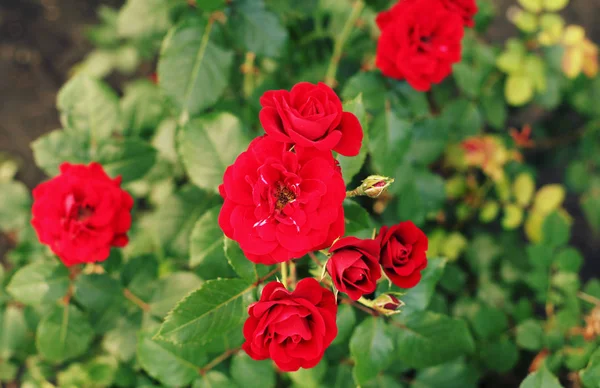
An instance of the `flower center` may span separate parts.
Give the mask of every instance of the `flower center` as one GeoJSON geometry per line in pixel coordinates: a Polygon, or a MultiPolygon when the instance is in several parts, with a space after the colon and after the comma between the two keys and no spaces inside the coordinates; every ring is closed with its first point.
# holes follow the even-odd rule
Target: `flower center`
{"type": "Polygon", "coordinates": [[[295,193],[286,186],[280,183],[279,182],[278,188],[275,194],[276,203],[275,208],[280,211],[289,203],[293,202],[296,198],[295,193]]]}
{"type": "Polygon", "coordinates": [[[76,219],[79,221],[83,221],[90,217],[93,213],[94,209],[89,206],[85,205],[86,206],[80,206],[77,210],[77,214],[76,219]]]}

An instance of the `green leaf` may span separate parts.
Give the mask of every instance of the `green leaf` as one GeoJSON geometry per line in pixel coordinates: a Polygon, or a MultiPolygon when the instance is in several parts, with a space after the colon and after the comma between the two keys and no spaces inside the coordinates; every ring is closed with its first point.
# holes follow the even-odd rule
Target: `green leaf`
{"type": "Polygon", "coordinates": [[[238,243],[226,237],[225,236],[224,247],[224,252],[228,262],[233,269],[241,278],[246,280],[251,283],[253,283],[265,276],[273,269],[273,266],[261,265],[255,264],[246,258],[238,243]]]}
{"type": "Polygon", "coordinates": [[[451,362],[420,370],[410,386],[414,388],[430,388],[434,387],[455,388],[477,388],[478,374],[476,368],[472,365],[468,364],[461,360],[457,360],[451,362]]]}
{"type": "Polygon", "coordinates": [[[562,386],[559,382],[557,378],[544,366],[543,366],[535,372],[528,375],[524,381],[520,384],[519,388],[562,388],[562,386]]]}
{"type": "Polygon", "coordinates": [[[506,230],[512,230],[518,228],[522,224],[524,212],[522,208],[514,204],[509,204],[504,205],[504,216],[502,219],[502,227],[506,230]]]}
{"type": "Polygon", "coordinates": [[[160,85],[167,97],[171,99],[183,113],[192,116],[211,106],[218,101],[228,85],[231,68],[233,61],[233,55],[231,51],[222,49],[210,41],[210,28],[200,24],[195,19],[174,27],[164,39],[158,63],[158,75],[160,85]]]}
{"type": "Polygon", "coordinates": [[[235,383],[244,388],[270,388],[275,387],[276,379],[275,370],[271,361],[268,360],[258,361],[252,359],[245,352],[241,352],[232,357],[230,372],[235,383]]]}
{"type": "Polygon", "coordinates": [[[536,13],[540,12],[542,9],[544,0],[518,0],[519,4],[528,11],[536,13]]]}
{"type": "Polygon", "coordinates": [[[145,132],[154,132],[157,125],[163,118],[166,112],[164,99],[158,86],[146,79],[138,80],[126,85],[123,98],[120,103],[121,105],[124,127],[127,134],[138,136],[145,134],[145,132]]]}
{"type": "Polygon", "coordinates": [[[459,99],[449,103],[444,108],[441,116],[449,131],[451,139],[461,141],[468,137],[475,136],[481,131],[483,124],[482,116],[477,107],[473,102],[465,99],[459,99]]]}
{"type": "Polygon", "coordinates": [[[532,319],[529,319],[519,324],[516,329],[516,341],[519,346],[523,348],[528,350],[535,351],[539,350],[543,347],[544,343],[544,331],[540,323],[532,319]]]}
{"type": "MultiPolygon", "coordinates": [[[[114,329],[105,334],[102,341],[102,349],[119,360],[126,363],[130,361],[136,354],[137,338],[137,334],[141,323],[132,317],[126,316],[128,317],[121,317],[117,322],[114,329]]],[[[141,317],[141,313],[137,316],[141,317]]]]}
{"type": "Polygon", "coordinates": [[[399,291],[405,294],[400,299],[406,304],[402,308],[402,317],[406,317],[415,312],[423,311],[428,307],[436,287],[444,272],[446,265],[446,260],[438,258],[429,258],[427,267],[421,272],[422,278],[416,286],[410,289],[401,289],[395,286],[389,287],[387,282],[381,282],[378,288],[378,293],[383,293],[387,291],[399,291]]]}
{"type": "Polygon", "coordinates": [[[226,375],[220,372],[214,371],[210,371],[204,375],[200,378],[194,381],[192,388],[237,388],[237,385],[230,380],[226,375]]]}
{"type": "Polygon", "coordinates": [[[594,192],[590,192],[581,197],[580,204],[586,219],[589,224],[595,232],[600,232],[600,195],[594,192]]]}
{"type": "Polygon", "coordinates": [[[369,317],[362,322],[354,331],[350,340],[350,352],[355,363],[353,371],[354,378],[357,385],[363,385],[377,376],[379,372],[385,369],[390,364],[393,359],[393,338],[385,322],[381,319],[377,319],[373,317],[369,317]]]}
{"type": "Polygon", "coordinates": [[[38,350],[44,359],[55,363],[59,363],[79,356],[83,354],[87,351],[93,337],[93,330],[86,318],[77,308],[71,305],[65,306],[56,305],[42,320],[37,328],[36,339],[36,345],[38,350]]]}
{"type": "Polygon", "coordinates": [[[600,387],[600,349],[597,349],[591,356],[587,367],[579,372],[581,380],[585,387],[596,388],[600,387]]]}
{"type": "Polygon", "coordinates": [[[545,10],[552,12],[560,11],[561,10],[567,6],[569,2],[568,0],[543,0],[543,5],[545,10]]]}
{"type": "Polygon", "coordinates": [[[254,53],[260,56],[279,57],[288,37],[287,30],[283,27],[275,14],[265,9],[265,5],[263,0],[239,0],[234,3],[232,9],[232,15],[230,19],[232,31],[236,41],[241,43],[246,50],[254,53]]]}
{"type": "Polygon", "coordinates": [[[224,8],[226,3],[226,0],[196,0],[196,5],[201,9],[205,11],[213,11],[224,8]]]}
{"type": "Polygon", "coordinates": [[[149,302],[150,312],[158,317],[164,317],[177,303],[180,300],[194,290],[198,289],[202,284],[201,280],[194,273],[186,272],[175,272],[164,278],[159,279],[157,283],[156,288],[149,302]]]}
{"type": "Polygon", "coordinates": [[[363,238],[371,238],[374,229],[374,225],[368,212],[360,205],[354,201],[346,199],[343,204],[345,220],[346,234],[356,236],[363,238]]]}
{"type": "MultiPolygon", "coordinates": [[[[400,329],[396,331],[396,355],[402,362],[411,367],[420,368],[441,364],[463,355],[472,353],[475,348],[475,344],[466,324],[463,320],[431,312],[423,311],[409,315],[402,323],[398,322],[400,329]]],[[[394,317],[402,317],[401,314],[394,317]]]]}
{"type": "Polygon", "coordinates": [[[542,227],[543,237],[543,243],[544,243],[552,247],[558,247],[567,244],[570,238],[570,225],[563,215],[557,212],[554,212],[545,219],[542,227]]]}
{"type": "Polygon", "coordinates": [[[27,305],[31,305],[53,303],[66,294],[69,286],[69,272],[67,268],[61,264],[53,261],[54,262],[35,262],[19,269],[13,276],[7,287],[7,291],[18,301],[27,305]]]}
{"type": "Polygon", "coordinates": [[[386,107],[386,110],[375,118],[370,129],[370,140],[368,146],[374,168],[380,174],[389,176],[394,174],[396,167],[400,164],[409,148],[411,142],[413,127],[409,121],[399,118],[392,109],[386,107]]]}
{"type": "Polygon", "coordinates": [[[246,148],[248,141],[243,129],[241,121],[230,113],[220,113],[208,114],[188,122],[180,131],[178,137],[178,150],[189,177],[192,182],[198,186],[216,192],[223,179],[226,168],[233,163],[239,154],[246,148]]]}
{"type": "Polygon", "coordinates": [[[493,342],[489,342],[482,346],[480,352],[480,356],[486,366],[490,369],[499,373],[506,373],[516,366],[519,359],[519,351],[516,345],[509,339],[505,337],[493,342]]]}
{"type": "Polygon", "coordinates": [[[146,142],[135,139],[126,139],[122,140],[111,140],[101,143],[98,147],[97,153],[93,159],[100,163],[108,175],[112,177],[121,176],[124,183],[133,181],[143,177],[154,165],[156,158],[156,150],[146,142]]]}
{"type": "Polygon", "coordinates": [[[0,382],[10,382],[14,380],[16,376],[19,369],[18,366],[13,363],[9,362],[4,362],[0,363],[0,382]]]}
{"type": "Polygon", "coordinates": [[[8,182],[0,182],[0,230],[8,231],[12,229],[19,229],[25,226],[30,217],[31,207],[31,197],[27,188],[23,183],[15,181],[10,181],[8,182]]]}
{"type": "Polygon", "coordinates": [[[86,133],[75,131],[56,130],[40,137],[33,142],[31,144],[36,165],[42,169],[48,176],[54,176],[58,174],[59,170],[59,165],[64,162],[79,163],[88,164],[91,160],[89,153],[89,139],[86,133]]]}
{"type": "Polygon", "coordinates": [[[381,111],[384,109],[386,98],[386,88],[382,77],[377,72],[358,72],[348,80],[343,89],[341,94],[342,100],[348,100],[353,99],[361,95],[364,105],[367,110],[372,112],[377,111],[381,111]]]}
{"type": "Polygon", "coordinates": [[[350,305],[346,304],[340,304],[338,307],[338,312],[336,317],[336,321],[338,330],[338,334],[332,343],[332,345],[341,344],[345,345],[353,331],[356,323],[356,315],[354,307],[350,305]]]}
{"type": "Polygon", "coordinates": [[[113,328],[120,315],[125,300],[123,294],[123,290],[118,280],[112,278],[106,274],[79,275],[75,284],[75,299],[82,305],[89,315],[91,322],[94,322],[94,328],[98,333],[103,333],[113,328]]]}
{"type": "Polygon", "coordinates": [[[225,258],[224,248],[224,236],[222,231],[219,226],[218,219],[220,210],[220,206],[210,209],[198,219],[191,234],[190,241],[190,266],[195,267],[199,266],[198,270],[205,280],[222,276],[230,269],[225,258]]]}
{"type": "Polygon", "coordinates": [[[493,86],[484,91],[481,97],[481,106],[487,122],[488,121],[489,125],[496,129],[501,129],[505,128],[505,124],[508,114],[501,83],[500,81],[496,81],[493,86]]]}
{"type": "Polygon", "coordinates": [[[249,285],[246,280],[234,279],[218,279],[205,282],[201,288],[190,294],[180,302],[167,316],[156,337],[179,344],[190,343],[206,343],[215,337],[237,328],[241,329],[247,315],[247,308],[254,298],[255,285],[249,285]]]}
{"type": "Polygon", "coordinates": [[[499,309],[485,305],[483,305],[476,313],[473,319],[473,329],[478,336],[483,339],[492,339],[497,337],[508,329],[508,320],[505,314],[499,309]]]}
{"type": "Polygon", "coordinates": [[[23,347],[27,338],[26,324],[22,310],[14,306],[8,306],[4,311],[0,310],[0,359],[5,360],[9,360],[16,352],[20,352],[24,350],[23,347]]]}
{"type": "Polygon", "coordinates": [[[328,367],[326,360],[327,359],[323,359],[313,368],[306,369],[302,368],[295,372],[291,372],[287,374],[294,383],[294,386],[300,388],[319,388],[324,377],[327,371],[328,367]]]}
{"type": "Polygon", "coordinates": [[[567,247],[559,252],[555,257],[554,262],[558,270],[569,272],[578,273],[582,265],[583,265],[584,259],[580,252],[576,249],[571,247],[567,247]]]}
{"type": "Polygon", "coordinates": [[[438,118],[422,120],[415,122],[412,127],[412,140],[407,155],[407,159],[419,165],[428,165],[434,162],[440,157],[444,150],[448,140],[448,127],[438,118]]]}
{"type": "Polygon", "coordinates": [[[457,84],[463,93],[467,95],[468,97],[473,98],[477,97],[483,83],[482,78],[483,74],[475,67],[464,62],[461,62],[454,65],[452,73],[455,79],[457,84]]]}
{"type": "Polygon", "coordinates": [[[353,157],[346,157],[341,155],[337,155],[337,159],[340,165],[342,171],[342,175],[347,186],[351,182],[355,175],[359,173],[366,159],[368,151],[368,132],[365,107],[363,101],[362,94],[360,94],[353,99],[343,103],[343,110],[354,114],[360,121],[363,131],[364,138],[361,149],[358,155],[353,157]]]}
{"type": "Polygon", "coordinates": [[[178,345],[152,338],[151,334],[143,332],[139,334],[137,349],[137,358],[142,368],[151,376],[167,386],[184,386],[190,384],[194,379],[198,377],[200,368],[207,363],[208,359],[206,355],[200,347],[187,344],[183,346],[178,345]]]}
{"type": "Polygon", "coordinates": [[[120,9],[117,21],[117,32],[120,37],[137,39],[165,33],[171,25],[171,21],[169,16],[170,11],[177,2],[170,0],[127,0],[126,4],[120,9]]]}
{"type": "Polygon", "coordinates": [[[57,95],[57,106],[60,112],[60,119],[64,128],[80,132],[87,135],[92,143],[107,138],[114,132],[119,129],[120,114],[117,95],[104,83],[86,75],[78,75],[63,86],[57,95]]]}
{"type": "Polygon", "coordinates": [[[172,254],[178,257],[188,257],[190,235],[198,218],[208,210],[219,203],[219,197],[213,194],[210,194],[192,185],[186,185],[162,202],[153,216],[152,228],[155,235],[167,253],[172,254]]]}
{"type": "Polygon", "coordinates": [[[535,190],[535,182],[529,173],[520,173],[517,177],[513,183],[513,190],[514,196],[518,205],[522,207],[526,207],[530,204],[534,194],[535,190]]]}

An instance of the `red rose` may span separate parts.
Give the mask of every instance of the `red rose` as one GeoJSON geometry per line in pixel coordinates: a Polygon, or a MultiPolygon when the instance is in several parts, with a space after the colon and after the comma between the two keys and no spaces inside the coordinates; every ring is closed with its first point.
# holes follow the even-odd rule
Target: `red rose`
{"type": "Polygon", "coordinates": [[[382,227],[376,240],[379,242],[381,253],[380,259],[383,270],[391,281],[400,288],[411,288],[418,284],[421,278],[421,272],[427,265],[427,261],[426,252],[428,248],[428,240],[425,234],[416,226],[410,221],[405,221],[391,227],[384,226],[382,227]]]}
{"type": "Polygon", "coordinates": [[[337,241],[329,250],[332,254],[327,263],[327,270],[331,277],[335,286],[338,290],[347,294],[352,300],[358,300],[361,296],[375,292],[377,285],[377,281],[381,276],[381,270],[379,262],[379,254],[380,249],[377,241],[370,239],[366,239],[362,240],[354,237],[347,237],[337,241]]]}
{"type": "Polygon", "coordinates": [[[41,243],[48,245],[66,266],[103,261],[108,258],[111,246],[124,247],[128,242],[127,233],[131,224],[130,212],[133,205],[133,199],[128,193],[120,188],[121,177],[111,179],[104,171],[100,164],[92,162],[89,166],[64,163],[60,167],[60,175],[37,186],[33,191],[34,202],[32,210],[33,215],[32,224],[41,243]]]}
{"type": "Polygon", "coordinates": [[[458,13],[461,17],[465,26],[470,27],[474,27],[475,24],[473,19],[477,12],[478,8],[475,0],[441,0],[445,7],[449,10],[458,13]]]}
{"type": "Polygon", "coordinates": [[[389,10],[379,14],[376,21],[382,32],[378,42],[376,64],[385,76],[400,79],[406,79],[408,83],[416,89],[422,91],[429,90],[432,83],[438,83],[451,73],[452,65],[461,59],[461,42],[464,32],[462,19],[459,13],[448,10],[443,4],[441,0],[409,0],[402,1],[389,10]]]}
{"type": "Polygon", "coordinates": [[[304,256],[308,252],[329,247],[333,241],[344,233],[344,214],[342,203],[345,197],[345,187],[339,167],[330,152],[296,146],[291,150],[289,144],[274,141],[270,136],[261,136],[252,141],[247,150],[238,156],[233,165],[228,167],[224,175],[224,183],[218,188],[225,201],[219,216],[219,224],[226,236],[238,242],[248,259],[255,263],[273,264],[304,256]]]}
{"type": "Polygon", "coordinates": [[[332,89],[324,83],[313,84],[306,82],[302,82],[295,85],[290,92],[284,90],[266,91],[260,99],[262,107],[259,117],[265,132],[278,142],[293,143],[303,147],[314,147],[322,151],[328,151],[333,150],[345,156],[354,156],[358,154],[362,145],[363,133],[361,124],[355,115],[349,112],[343,112],[341,101],[332,89]]]}
{"type": "Polygon", "coordinates": [[[326,349],[337,336],[337,326],[336,322],[337,306],[333,293],[327,289],[323,288],[314,278],[306,278],[298,282],[296,289],[292,292],[288,291],[280,282],[270,282],[263,289],[260,300],[249,307],[249,317],[244,324],[243,333],[246,341],[242,347],[249,356],[256,360],[271,358],[280,369],[287,372],[295,371],[301,368],[311,368],[317,365],[322,358],[326,349]]]}

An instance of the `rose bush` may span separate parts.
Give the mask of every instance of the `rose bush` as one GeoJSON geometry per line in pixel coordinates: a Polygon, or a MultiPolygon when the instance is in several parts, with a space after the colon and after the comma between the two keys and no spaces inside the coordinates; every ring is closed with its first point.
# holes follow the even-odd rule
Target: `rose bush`
{"type": "Polygon", "coordinates": [[[578,386],[598,387],[600,284],[581,249],[594,248],[596,230],[600,228],[598,117],[593,97],[599,94],[596,47],[581,27],[566,24],[559,14],[566,1],[518,1],[508,14],[491,0],[326,0],[297,2],[285,0],[127,0],[120,9],[100,8],[100,23],[86,32],[96,49],[76,67],[56,98],[61,127],[32,142],[34,161],[50,180],[30,188],[14,179],[19,163],[0,154],[0,244],[11,249],[0,261],[0,385],[31,387],[370,387],[578,386]],[[490,22],[507,15],[522,33],[499,46],[485,33],[490,22]]]}

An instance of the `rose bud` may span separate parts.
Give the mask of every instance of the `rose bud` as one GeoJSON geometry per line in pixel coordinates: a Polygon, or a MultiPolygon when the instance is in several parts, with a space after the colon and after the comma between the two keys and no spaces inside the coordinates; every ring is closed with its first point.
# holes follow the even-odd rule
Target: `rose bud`
{"type": "Polygon", "coordinates": [[[32,210],[33,215],[32,224],[41,243],[48,245],[67,267],[83,263],[92,263],[107,260],[111,247],[125,247],[128,242],[127,232],[131,224],[131,209],[133,205],[133,199],[128,193],[120,188],[121,177],[112,179],[106,174],[100,164],[92,162],[89,166],[64,163],[60,166],[60,175],[37,186],[33,191],[34,202],[32,210]]]}
{"type": "Polygon", "coordinates": [[[367,196],[371,198],[378,198],[394,181],[395,179],[376,175],[372,175],[363,180],[360,188],[363,193],[367,196]]]}
{"type": "Polygon", "coordinates": [[[392,294],[383,294],[374,299],[372,307],[379,312],[385,315],[391,315],[401,312],[397,310],[405,304],[392,294]]]}
{"type": "Polygon", "coordinates": [[[290,91],[284,90],[274,90],[265,92],[259,101],[262,107],[259,116],[260,121],[266,133],[275,141],[298,145],[304,147],[314,147],[321,151],[334,151],[345,156],[357,156],[362,145],[363,135],[362,127],[356,116],[350,112],[344,112],[341,101],[334,91],[324,83],[313,84],[306,82],[299,82],[290,91]]]}
{"type": "Polygon", "coordinates": [[[327,270],[330,275],[337,290],[346,293],[352,300],[358,300],[361,296],[374,292],[377,285],[377,281],[381,276],[381,271],[379,263],[379,245],[376,240],[368,239],[363,240],[353,237],[345,237],[333,244],[329,251],[332,254],[326,265],[327,270]]]}
{"type": "Polygon", "coordinates": [[[337,335],[337,325],[336,321],[337,307],[335,297],[331,291],[323,287],[313,278],[305,278],[298,283],[294,291],[288,291],[280,282],[270,282],[264,287],[259,301],[251,305],[248,310],[249,317],[244,324],[243,333],[246,342],[241,346],[249,356],[256,360],[271,358],[281,371],[290,372],[295,371],[301,368],[311,368],[317,365],[323,357],[325,351],[337,335]]]}
{"type": "Polygon", "coordinates": [[[376,239],[379,243],[380,247],[380,263],[385,273],[392,283],[402,288],[411,288],[417,285],[421,278],[421,272],[427,265],[427,261],[426,252],[428,248],[428,240],[426,235],[411,221],[405,221],[391,227],[383,226],[380,231],[376,239]]]}

